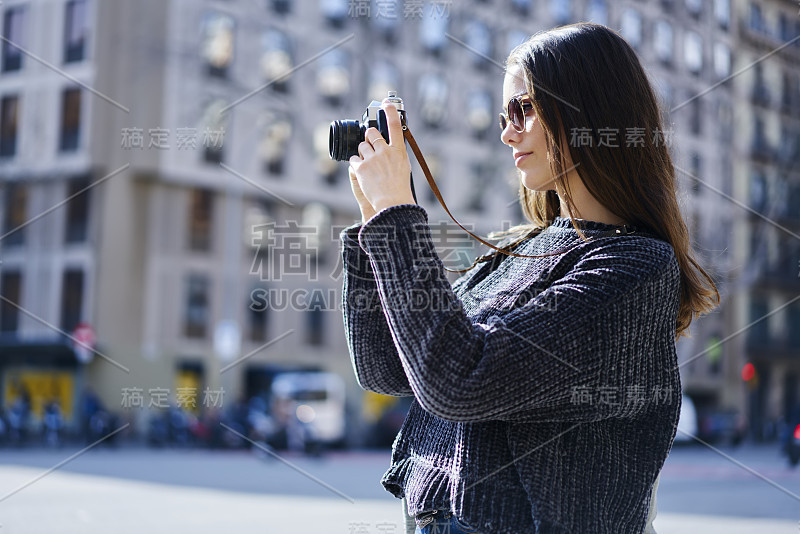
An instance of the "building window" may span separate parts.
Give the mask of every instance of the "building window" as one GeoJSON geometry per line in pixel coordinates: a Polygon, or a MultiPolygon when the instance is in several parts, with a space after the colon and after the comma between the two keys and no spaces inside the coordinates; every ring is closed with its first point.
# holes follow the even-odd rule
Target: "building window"
{"type": "Polygon", "coordinates": [[[481,136],[487,133],[496,123],[496,115],[493,111],[492,102],[489,92],[482,89],[476,89],[469,93],[466,118],[472,132],[477,136],[481,136]]]}
{"type": "Polygon", "coordinates": [[[320,0],[320,5],[321,11],[329,24],[334,27],[339,28],[343,27],[349,12],[349,0],[320,0]]]}
{"type": "Polygon", "coordinates": [[[754,77],[752,96],[753,102],[764,106],[769,106],[770,100],[770,91],[764,79],[764,75],[761,63],[755,64],[753,69],[754,77]]]}
{"type": "Polygon", "coordinates": [[[438,3],[428,2],[425,6],[421,21],[419,26],[420,40],[424,48],[435,55],[440,55],[442,52],[446,43],[449,23],[449,10],[447,5],[438,3]]]}
{"type": "MultiPolygon", "coordinates": [[[[794,28],[794,35],[795,37],[800,36],[800,20],[796,20],[795,23],[794,28]]],[[[798,48],[800,48],[800,39],[794,41],[794,46],[798,48]]]]}
{"type": "Polygon", "coordinates": [[[229,15],[213,12],[206,15],[203,25],[203,43],[202,54],[206,64],[208,75],[216,77],[225,78],[228,74],[228,69],[232,61],[234,52],[234,19],[229,15]]]}
{"type": "Polygon", "coordinates": [[[765,177],[762,172],[757,172],[751,175],[749,196],[750,196],[750,207],[757,212],[762,212],[766,206],[767,194],[767,182],[765,177]]]}
{"type": "Polygon", "coordinates": [[[764,120],[760,117],[755,117],[753,120],[753,136],[751,152],[751,156],[757,159],[770,160],[773,156],[773,151],[770,143],[766,135],[764,120]]]}
{"type": "Polygon", "coordinates": [[[688,12],[694,16],[699,17],[702,12],[703,6],[703,0],[685,0],[685,4],[688,12]]]}
{"type": "Polygon", "coordinates": [[[24,33],[23,28],[25,17],[25,6],[16,6],[8,8],[5,12],[3,20],[3,35],[5,38],[2,45],[2,71],[7,72],[16,71],[22,69],[23,57],[21,50],[14,45],[24,46],[24,33]]]}
{"type": "Polygon", "coordinates": [[[186,304],[184,322],[184,333],[187,338],[205,338],[207,334],[209,319],[209,295],[210,283],[208,278],[203,275],[194,274],[188,276],[186,280],[186,304]]]}
{"type": "Polygon", "coordinates": [[[291,4],[292,4],[291,0],[272,0],[272,6],[274,11],[279,14],[284,15],[290,13],[291,9],[291,4]]]}
{"type": "Polygon", "coordinates": [[[84,274],[83,270],[77,269],[69,269],[64,272],[62,282],[61,317],[61,329],[66,332],[72,332],[81,321],[82,317],[82,313],[84,289],[84,274]]]}
{"type": "Polygon", "coordinates": [[[193,251],[211,251],[213,215],[213,203],[214,197],[212,191],[205,189],[193,189],[190,194],[189,225],[189,249],[193,251]]]}
{"type": "Polygon", "coordinates": [[[60,151],[65,152],[77,151],[79,145],[81,114],[81,90],[76,88],[66,89],[62,94],[61,124],[60,139],[60,151]]]}
{"type": "Polygon", "coordinates": [[[292,129],[292,125],[288,116],[278,113],[268,113],[264,122],[265,125],[260,146],[260,153],[264,170],[269,174],[277,176],[283,173],[285,162],[288,152],[288,143],[291,137],[292,129]]]}
{"type": "Polygon", "coordinates": [[[289,37],[282,31],[275,29],[269,29],[263,34],[262,41],[262,51],[261,66],[264,77],[270,84],[273,91],[284,93],[288,91],[289,74],[293,66],[291,47],[289,37]]]}
{"type": "Polygon", "coordinates": [[[692,134],[699,135],[702,133],[703,114],[703,104],[701,98],[695,97],[691,102],[691,106],[690,129],[692,134]]]}
{"type": "Polygon", "coordinates": [[[787,71],[783,71],[782,77],[781,107],[786,112],[790,112],[796,109],[800,108],[800,83],[798,83],[798,77],[791,74],[787,71]]]}
{"type": "Polygon", "coordinates": [[[4,246],[22,245],[24,243],[26,228],[21,226],[27,222],[27,199],[28,193],[26,184],[17,183],[7,183],[5,187],[5,195],[3,241],[4,246]]]}
{"type": "Polygon", "coordinates": [[[317,75],[317,88],[321,96],[325,98],[330,105],[339,106],[344,102],[344,98],[350,93],[351,87],[350,83],[351,79],[350,59],[349,55],[346,51],[339,49],[334,49],[325,54],[319,59],[317,75]]]}
{"type": "Polygon", "coordinates": [[[486,196],[486,191],[490,183],[492,174],[492,169],[484,164],[478,163],[474,163],[470,165],[471,182],[466,208],[475,212],[482,212],[486,209],[484,203],[486,196]]]}
{"type": "Polygon", "coordinates": [[[778,16],[778,36],[780,40],[785,42],[791,40],[792,36],[792,30],[785,13],[781,12],[778,16]]]}
{"type": "Polygon", "coordinates": [[[749,8],[749,19],[748,23],[750,30],[757,33],[761,33],[765,27],[761,6],[755,2],[751,2],[749,8]]]}
{"type": "Polygon", "coordinates": [[[69,244],[72,243],[82,243],[87,240],[89,211],[91,190],[89,189],[90,183],[89,178],[78,178],[70,181],[68,185],[66,211],[65,242],[69,244]]]}
{"type": "Polygon", "coordinates": [[[306,312],[306,343],[315,346],[319,346],[324,344],[324,297],[321,290],[316,289],[311,292],[310,298],[306,312]]]}
{"type": "Polygon", "coordinates": [[[732,61],[730,48],[723,43],[717,42],[714,46],[714,71],[718,78],[723,79],[728,77],[731,73],[731,63],[732,61]]]}
{"type": "Polygon", "coordinates": [[[655,23],[654,32],[654,48],[657,58],[667,64],[671,63],[673,59],[673,49],[674,45],[673,38],[673,30],[671,25],[668,21],[660,20],[655,23]]]}
{"type": "MultiPolygon", "coordinates": [[[[796,302],[791,305],[787,311],[787,324],[788,340],[790,348],[795,350],[800,349],[800,329],[796,326],[800,324],[800,303],[796,302]]],[[[795,251],[795,259],[800,260],[800,255],[795,251]]]]}
{"type": "Polygon", "coordinates": [[[701,175],[703,171],[702,166],[702,158],[699,153],[693,152],[691,156],[690,167],[691,165],[691,174],[694,176],[691,179],[690,186],[693,193],[699,193],[700,189],[700,182],[702,179],[701,175]]]}
{"type": "Polygon", "coordinates": [[[751,323],[749,329],[750,341],[763,345],[769,343],[769,317],[766,316],[770,313],[768,304],[764,298],[754,296],[751,298],[749,314],[749,323],[751,323]]]}
{"type": "Polygon", "coordinates": [[[88,8],[86,0],[71,0],[66,4],[65,23],[64,46],[64,62],[67,63],[81,61],[85,59],[89,28],[88,21],[88,8]]]}
{"type": "Polygon", "coordinates": [[[733,113],[731,104],[727,101],[718,99],[716,111],[716,126],[718,127],[719,135],[719,140],[725,143],[730,143],[732,139],[733,125],[733,113]]]}
{"type": "Polygon", "coordinates": [[[21,302],[22,274],[18,271],[4,271],[0,279],[0,291],[6,300],[0,301],[0,333],[14,333],[18,331],[20,313],[18,308],[21,302]]]}
{"type": "Polygon", "coordinates": [[[226,130],[225,126],[227,115],[225,109],[227,105],[226,101],[219,99],[210,103],[206,108],[204,112],[202,122],[203,142],[203,158],[206,163],[218,164],[222,162],[224,157],[224,141],[226,130]]]}
{"type": "Polygon", "coordinates": [[[721,27],[727,29],[730,23],[730,8],[731,10],[730,0],[714,0],[714,15],[717,22],[721,27]]]}
{"type": "Polygon", "coordinates": [[[622,15],[620,32],[632,47],[637,49],[641,46],[642,32],[642,21],[641,16],[637,11],[630,9],[626,9],[622,15]]]}
{"type": "Polygon", "coordinates": [[[0,157],[12,157],[16,154],[17,144],[19,105],[19,98],[16,96],[5,96],[0,101],[0,157]]]}
{"type": "Polygon", "coordinates": [[[426,73],[421,77],[419,82],[420,106],[420,112],[422,119],[428,126],[436,128],[441,127],[446,113],[448,97],[448,88],[445,79],[437,73],[426,73]]]}
{"type": "Polygon", "coordinates": [[[702,38],[697,32],[689,31],[685,33],[684,44],[684,61],[688,70],[694,74],[699,74],[703,66],[703,45],[702,38]]]}
{"type": "Polygon", "coordinates": [[[605,0],[589,0],[586,10],[586,18],[588,21],[603,25],[608,25],[608,8],[605,0]]]}
{"type": "MultiPolygon", "coordinates": [[[[733,168],[730,158],[727,154],[720,158],[720,173],[723,193],[729,196],[731,196],[733,192],[733,168]]],[[[729,235],[726,231],[725,236],[729,235]]]]}
{"type": "MultiPolygon", "coordinates": [[[[400,10],[397,5],[399,3],[395,1],[377,0],[371,0],[372,24],[378,34],[382,35],[384,39],[387,43],[392,44],[396,41],[396,36],[400,20],[400,10]]],[[[354,5],[353,1],[349,0],[350,7],[354,5]]]]}
{"type": "Polygon", "coordinates": [[[465,41],[471,49],[469,56],[473,65],[479,68],[485,68],[489,65],[492,52],[491,34],[488,26],[480,20],[472,19],[466,23],[465,30],[465,41]]]}
{"type": "Polygon", "coordinates": [[[269,293],[266,288],[255,288],[248,297],[248,340],[255,342],[262,342],[266,340],[267,336],[269,316],[269,301],[268,297],[269,293]]]}

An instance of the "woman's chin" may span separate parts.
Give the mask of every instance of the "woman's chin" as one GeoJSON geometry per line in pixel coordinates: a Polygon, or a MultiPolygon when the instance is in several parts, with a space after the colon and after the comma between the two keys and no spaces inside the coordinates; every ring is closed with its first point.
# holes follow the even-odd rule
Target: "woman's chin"
{"type": "Polygon", "coordinates": [[[542,179],[528,175],[521,171],[521,180],[524,186],[529,190],[538,192],[551,190],[555,188],[553,180],[548,178],[542,179]]]}

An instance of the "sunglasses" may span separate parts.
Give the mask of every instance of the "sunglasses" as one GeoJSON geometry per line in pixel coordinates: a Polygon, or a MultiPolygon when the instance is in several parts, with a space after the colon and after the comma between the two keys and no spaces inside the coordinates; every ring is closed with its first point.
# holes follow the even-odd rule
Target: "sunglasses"
{"type": "Polygon", "coordinates": [[[533,108],[533,105],[527,97],[519,96],[515,96],[510,99],[507,105],[506,113],[501,112],[499,115],[499,122],[501,130],[505,130],[507,123],[510,122],[515,131],[519,133],[523,132],[525,128],[525,114],[533,108]],[[521,100],[526,97],[525,101],[521,100]]]}

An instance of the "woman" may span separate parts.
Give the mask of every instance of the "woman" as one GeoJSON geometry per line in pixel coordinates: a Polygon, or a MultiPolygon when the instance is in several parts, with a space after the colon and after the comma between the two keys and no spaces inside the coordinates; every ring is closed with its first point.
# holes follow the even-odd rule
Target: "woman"
{"type": "Polygon", "coordinates": [[[693,258],[677,202],[673,164],[663,141],[659,108],[644,71],[631,47],[615,32],[596,24],[576,24],[537,34],[509,54],[503,86],[502,142],[511,148],[520,179],[520,202],[530,224],[513,229],[513,252],[527,257],[495,254],[450,285],[432,243],[425,210],[414,203],[408,183],[409,163],[397,114],[385,103],[391,137],[388,143],[372,128],[350,162],[351,183],[362,214],[362,223],[342,231],[344,265],[344,320],[354,368],[361,387],[383,394],[416,397],[393,446],[391,467],[381,480],[386,489],[403,500],[407,516],[415,519],[417,532],[524,533],[639,533],[652,530],[655,485],[676,433],[681,391],[674,343],[698,313],[708,312],[719,300],[714,283],[693,258]],[[572,132],[589,130],[593,142],[572,142],[572,132]],[[620,132],[616,144],[597,138],[600,130],[620,132]],[[644,132],[644,140],[628,144],[624,136],[644,132]]]}

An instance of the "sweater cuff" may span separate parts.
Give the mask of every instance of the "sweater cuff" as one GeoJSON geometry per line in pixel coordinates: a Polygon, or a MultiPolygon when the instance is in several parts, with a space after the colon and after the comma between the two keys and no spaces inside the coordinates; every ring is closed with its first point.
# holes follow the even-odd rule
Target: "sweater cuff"
{"type": "Polygon", "coordinates": [[[382,250],[391,242],[397,240],[399,232],[403,229],[412,229],[419,225],[428,225],[428,213],[420,206],[416,204],[402,204],[388,207],[379,212],[363,224],[358,234],[358,240],[362,249],[369,253],[377,247],[382,250]]]}
{"type": "Polygon", "coordinates": [[[358,242],[367,253],[373,261],[385,262],[387,253],[391,256],[396,254],[412,261],[426,247],[423,243],[430,231],[428,225],[428,214],[423,207],[416,204],[400,204],[383,209],[364,224],[358,234],[358,242]]]}
{"type": "Polygon", "coordinates": [[[350,248],[354,245],[358,247],[358,235],[362,225],[361,223],[356,223],[352,225],[343,229],[340,233],[340,238],[345,248],[350,248]]]}
{"type": "Polygon", "coordinates": [[[374,281],[374,277],[367,253],[361,247],[358,240],[359,231],[363,228],[361,223],[356,223],[344,229],[340,233],[340,239],[342,243],[342,255],[343,265],[346,272],[352,279],[367,280],[374,281]]]}

